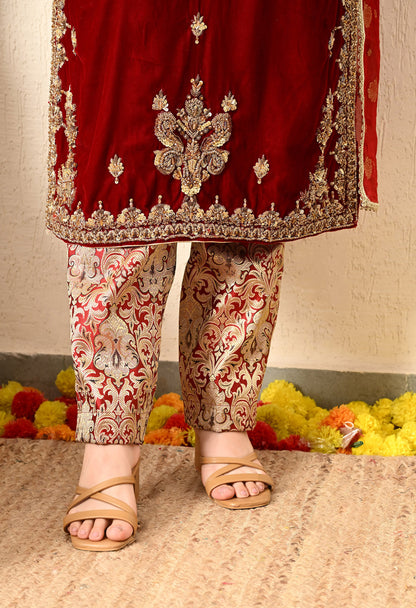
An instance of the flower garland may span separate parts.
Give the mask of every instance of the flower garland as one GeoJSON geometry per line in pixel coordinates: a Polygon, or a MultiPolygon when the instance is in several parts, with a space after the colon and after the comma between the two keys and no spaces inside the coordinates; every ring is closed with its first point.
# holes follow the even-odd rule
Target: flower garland
{"type": "MultiPolygon", "coordinates": [[[[394,400],[382,398],[372,405],[358,400],[329,409],[320,408],[313,399],[302,394],[293,384],[283,380],[275,380],[263,391],[257,409],[257,422],[255,428],[248,433],[254,448],[258,450],[296,450],[329,453],[337,452],[341,453],[391,456],[416,455],[416,393],[407,392],[394,400]]],[[[75,374],[71,367],[58,373],[55,383],[62,396],[51,402],[36,388],[23,386],[12,380],[0,388],[0,437],[11,438],[51,439],[69,441],[75,441],[77,410],[75,395],[75,374]]],[[[177,393],[168,393],[155,400],[149,419],[144,442],[152,444],[182,446],[195,446],[195,431],[185,422],[183,402],[177,393]]]]}

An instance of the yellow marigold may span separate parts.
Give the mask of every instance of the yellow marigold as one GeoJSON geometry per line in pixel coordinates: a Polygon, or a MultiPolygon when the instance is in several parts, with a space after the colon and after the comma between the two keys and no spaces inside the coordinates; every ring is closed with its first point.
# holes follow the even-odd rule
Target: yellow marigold
{"type": "Polygon", "coordinates": [[[364,412],[357,415],[355,422],[355,426],[361,429],[365,433],[369,431],[373,431],[380,432],[381,430],[381,425],[380,421],[371,414],[369,409],[368,413],[364,412]]]}
{"type": "Polygon", "coordinates": [[[285,438],[289,436],[288,427],[288,421],[286,411],[275,404],[269,403],[257,408],[257,420],[268,423],[274,430],[278,440],[285,438]]]}
{"type": "Polygon", "coordinates": [[[382,436],[387,436],[395,432],[395,428],[393,424],[391,423],[386,422],[382,422],[380,428],[380,434],[384,435],[382,436]]]}
{"type": "Polygon", "coordinates": [[[391,408],[393,401],[386,398],[382,398],[377,401],[372,407],[371,409],[374,416],[383,422],[390,422],[391,418],[391,408]]]}
{"type": "Polygon", "coordinates": [[[184,405],[182,400],[179,394],[171,392],[163,395],[157,399],[154,403],[153,407],[159,407],[162,405],[170,406],[175,408],[177,412],[184,412],[184,405]]]}
{"type": "Polygon", "coordinates": [[[352,401],[345,405],[357,416],[363,413],[370,413],[370,406],[366,403],[362,401],[352,401]]]}
{"type": "Polygon", "coordinates": [[[52,426],[42,428],[38,431],[35,438],[38,439],[50,439],[54,440],[75,441],[75,431],[71,430],[70,427],[64,424],[52,426]]]}
{"type": "Polygon", "coordinates": [[[0,388],[0,410],[7,412],[11,412],[11,405],[14,397],[17,392],[23,390],[23,386],[18,382],[13,381],[9,381],[6,385],[0,388]]]}
{"type": "Polygon", "coordinates": [[[151,444],[166,445],[179,446],[186,445],[186,440],[185,438],[186,432],[179,429],[175,428],[166,429],[160,428],[147,433],[144,438],[144,443],[151,444]]]}
{"type": "Polygon", "coordinates": [[[44,401],[39,407],[35,414],[34,424],[38,429],[64,424],[66,417],[67,405],[59,401],[44,401]]]}
{"type": "Polygon", "coordinates": [[[416,421],[416,393],[410,392],[406,392],[406,393],[394,400],[391,405],[392,421],[396,427],[401,427],[407,422],[416,421]]]}
{"type": "Polygon", "coordinates": [[[309,429],[305,437],[311,446],[311,451],[317,452],[328,453],[335,452],[338,448],[342,447],[342,434],[337,430],[329,426],[322,426],[319,428],[309,429]]]}
{"type": "Polygon", "coordinates": [[[342,406],[332,408],[326,418],[325,417],[320,424],[330,426],[333,428],[338,429],[343,426],[348,422],[354,423],[356,417],[354,413],[345,405],[340,405],[342,406]]]}
{"type": "Polygon", "coordinates": [[[362,436],[360,440],[364,443],[358,447],[352,448],[352,453],[356,455],[380,455],[381,453],[384,442],[384,437],[378,433],[374,431],[369,431],[362,436]]]}
{"type": "Polygon", "coordinates": [[[196,436],[194,428],[191,427],[191,428],[186,431],[186,436],[185,436],[187,444],[193,447],[195,446],[196,438],[196,436]]]}
{"type": "Polygon", "coordinates": [[[177,411],[174,407],[166,405],[161,405],[151,410],[146,431],[148,433],[155,430],[160,429],[172,415],[177,413],[177,411]]]}
{"type": "Polygon", "coordinates": [[[300,391],[296,389],[294,385],[284,380],[276,380],[268,385],[261,393],[261,400],[266,404],[272,403],[283,407],[288,406],[296,413],[301,415],[306,418],[310,417],[310,416],[316,407],[316,403],[312,398],[304,396],[300,391]]]}
{"type": "Polygon", "coordinates": [[[11,414],[11,413],[3,411],[0,410],[0,437],[3,435],[4,431],[4,426],[9,422],[10,422],[16,418],[11,414]]]}
{"type": "Polygon", "coordinates": [[[407,440],[403,438],[398,435],[392,435],[386,437],[382,446],[381,455],[386,456],[408,456],[415,455],[415,451],[407,440]]]}
{"type": "Polygon", "coordinates": [[[285,417],[288,436],[293,435],[298,435],[302,436],[307,428],[307,419],[299,414],[295,412],[291,411],[283,410],[283,414],[285,417]]]}
{"type": "Polygon", "coordinates": [[[63,396],[69,398],[75,398],[75,375],[74,371],[72,367],[68,367],[67,369],[59,372],[55,381],[55,385],[63,396]]]}
{"type": "Polygon", "coordinates": [[[408,442],[412,448],[412,449],[416,449],[416,422],[412,421],[405,423],[401,429],[397,432],[397,436],[400,437],[408,442]]]}

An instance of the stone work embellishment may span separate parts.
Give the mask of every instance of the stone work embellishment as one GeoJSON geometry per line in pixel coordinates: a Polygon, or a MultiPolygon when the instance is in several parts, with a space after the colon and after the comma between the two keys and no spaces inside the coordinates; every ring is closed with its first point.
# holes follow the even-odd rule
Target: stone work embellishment
{"type": "Polygon", "coordinates": [[[195,44],[199,44],[199,38],[207,27],[203,20],[203,16],[201,16],[199,12],[194,17],[192,22],[191,27],[192,32],[195,37],[195,44]]]}
{"type": "Polygon", "coordinates": [[[116,154],[110,161],[110,163],[108,167],[108,169],[110,173],[114,178],[115,184],[118,184],[120,175],[124,172],[124,167],[121,158],[116,154]]]}
{"type": "Polygon", "coordinates": [[[264,155],[262,157],[258,159],[256,164],[253,167],[255,174],[257,178],[257,183],[260,184],[262,183],[262,179],[266,176],[270,169],[269,164],[267,160],[264,155]]]}
{"type": "Polygon", "coordinates": [[[171,175],[181,181],[181,190],[186,195],[192,197],[200,192],[203,182],[209,179],[210,175],[218,175],[223,171],[229,156],[229,152],[221,148],[230,138],[232,130],[232,123],[229,112],[237,110],[237,102],[231,92],[225,96],[221,105],[225,113],[219,113],[213,118],[210,110],[204,107],[203,98],[201,91],[203,82],[198,75],[195,79],[191,79],[191,90],[185,102],[184,108],[178,110],[176,118],[169,110],[168,103],[162,90],[154,98],[152,108],[159,111],[156,121],[154,131],[157,139],[167,147],[154,152],[155,156],[154,163],[158,170],[165,175],[171,175]],[[181,136],[186,142],[186,148],[182,140],[181,136]]]}

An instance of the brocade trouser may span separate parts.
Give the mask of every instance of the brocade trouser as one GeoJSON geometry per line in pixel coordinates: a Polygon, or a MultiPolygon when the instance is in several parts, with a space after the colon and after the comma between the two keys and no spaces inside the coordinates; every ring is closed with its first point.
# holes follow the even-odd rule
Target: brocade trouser
{"type": "MultiPolygon", "coordinates": [[[[68,245],[68,283],[71,313],[72,352],[75,370],[78,407],[77,441],[103,444],[123,444],[142,443],[156,388],[162,319],[168,294],[174,277],[176,257],[176,243],[145,246],[97,248],[68,245]]],[[[255,423],[257,401],[263,378],[278,309],[280,282],[283,270],[283,244],[193,243],[183,279],[179,321],[179,355],[182,392],[187,422],[194,427],[218,432],[232,430],[242,431],[252,429],[255,423]]]]}

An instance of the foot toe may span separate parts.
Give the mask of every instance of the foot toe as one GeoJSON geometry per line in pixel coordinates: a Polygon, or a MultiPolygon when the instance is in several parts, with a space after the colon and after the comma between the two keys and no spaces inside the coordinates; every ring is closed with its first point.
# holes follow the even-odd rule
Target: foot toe
{"type": "Polygon", "coordinates": [[[107,519],[97,518],[94,522],[92,528],[88,537],[91,540],[95,541],[99,541],[103,539],[105,535],[107,527],[109,523],[107,519]]]}
{"type": "Polygon", "coordinates": [[[78,530],[78,537],[84,539],[88,538],[90,534],[93,527],[94,521],[92,520],[84,520],[81,524],[78,530]]]}
{"type": "Polygon", "coordinates": [[[259,495],[260,491],[256,483],[252,482],[248,482],[244,485],[246,485],[246,488],[250,496],[254,496],[259,495]]]}
{"type": "Polygon", "coordinates": [[[239,498],[247,498],[250,494],[248,488],[247,488],[245,483],[241,482],[237,482],[233,484],[235,491],[235,495],[239,498]]]}
{"type": "Polygon", "coordinates": [[[217,500],[228,500],[232,498],[236,495],[234,488],[232,485],[224,484],[213,489],[211,493],[212,498],[216,499],[217,500]]]}
{"type": "Polygon", "coordinates": [[[74,521],[76,522],[72,522],[68,528],[68,532],[73,536],[77,536],[82,522],[80,521],[74,521]]]}
{"type": "Polygon", "coordinates": [[[128,523],[120,520],[114,520],[112,524],[107,528],[106,532],[106,536],[110,539],[116,541],[120,541],[127,540],[133,534],[133,530],[132,526],[128,523]]]}

